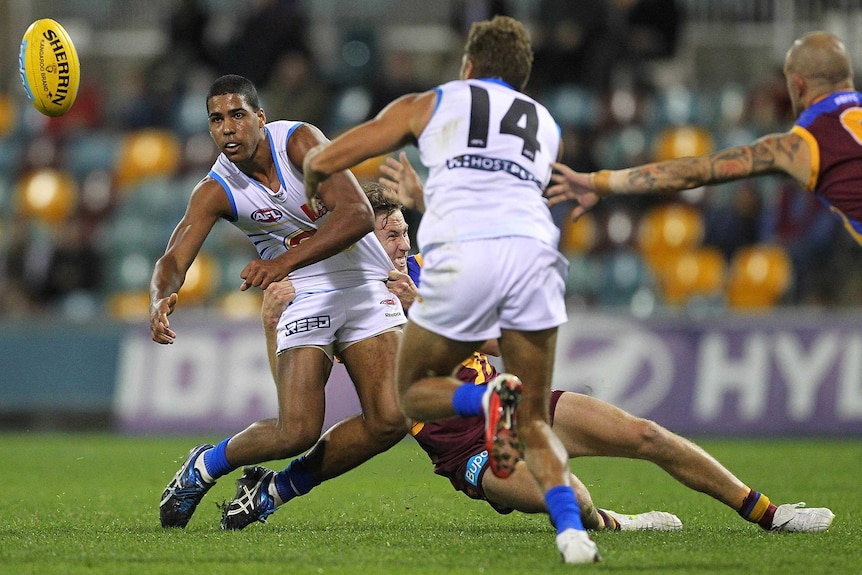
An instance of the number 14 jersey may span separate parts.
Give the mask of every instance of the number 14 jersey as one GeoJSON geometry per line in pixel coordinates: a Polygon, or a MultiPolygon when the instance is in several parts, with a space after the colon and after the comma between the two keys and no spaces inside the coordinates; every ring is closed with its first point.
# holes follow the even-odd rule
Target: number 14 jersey
{"type": "Polygon", "coordinates": [[[551,163],[557,159],[560,148],[560,128],[544,106],[499,80],[489,79],[450,81],[436,88],[438,99],[436,109],[418,140],[421,161],[429,170],[424,192],[426,208],[417,233],[417,240],[423,251],[429,251],[437,244],[512,236],[532,237],[557,248],[560,232],[553,221],[543,194],[552,173],[551,163]]]}

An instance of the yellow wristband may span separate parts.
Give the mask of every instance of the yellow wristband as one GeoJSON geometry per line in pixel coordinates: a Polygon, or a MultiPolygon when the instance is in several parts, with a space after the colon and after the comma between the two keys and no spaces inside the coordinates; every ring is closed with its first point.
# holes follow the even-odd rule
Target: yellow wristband
{"type": "Polygon", "coordinates": [[[593,187],[598,195],[603,197],[609,195],[612,191],[610,185],[611,170],[601,170],[592,174],[593,187]]]}

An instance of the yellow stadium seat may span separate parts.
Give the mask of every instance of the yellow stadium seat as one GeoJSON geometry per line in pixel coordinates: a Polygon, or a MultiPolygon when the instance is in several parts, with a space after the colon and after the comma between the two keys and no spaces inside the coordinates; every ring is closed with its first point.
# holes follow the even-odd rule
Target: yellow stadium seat
{"type": "Polygon", "coordinates": [[[260,318],[261,308],[263,297],[263,292],[258,289],[243,291],[238,290],[227,292],[218,298],[218,308],[226,318],[233,319],[253,319],[260,318]]]}
{"type": "Polygon", "coordinates": [[[362,182],[369,181],[377,181],[380,175],[380,166],[385,162],[387,155],[380,155],[365,160],[351,169],[351,171],[357,179],[362,182]]]}
{"type": "Polygon", "coordinates": [[[173,176],[178,170],[181,162],[182,148],[179,138],[170,131],[158,129],[142,129],[125,135],[122,142],[116,169],[117,184],[121,187],[128,186],[146,178],[157,176],[173,176]]]}
{"type": "Polygon", "coordinates": [[[206,252],[200,252],[186,274],[185,282],[178,293],[178,305],[198,305],[203,303],[217,290],[220,279],[220,271],[217,259],[206,252]]]}
{"type": "Polygon", "coordinates": [[[562,231],[560,249],[565,255],[582,254],[589,252],[597,243],[598,232],[595,218],[592,213],[587,212],[573,222],[569,219],[567,219],[562,231]]]}
{"type": "Polygon", "coordinates": [[[125,321],[143,321],[149,319],[149,305],[150,307],[149,292],[145,291],[127,291],[117,292],[109,295],[106,300],[106,307],[109,314],[112,318],[125,321]]]}
{"type": "Polygon", "coordinates": [[[659,276],[659,283],[665,302],[671,305],[685,305],[693,296],[716,296],[722,294],[725,287],[726,271],[727,266],[722,252],[714,247],[706,246],[675,253],[668,258],[659,276]]]}
{"type": "Polygon", "coordinates": [[[660,205],[651,209],[641,218],[638,226],[637,245],[643,257],[656,275],[662,275],[662,267],[666,264],[668,259],[679,253],[691,250],[701,245],[704,233],[703,217],[698,208],[690,205],[675,202],[660,205]]]}
{"type": "Polygon", "coordinates": [[[0,138],[4,137],[13,132],[18,122],[18,109],[15,100],[9,95],[4,93],[0,93],[0,138]]]}
{"type": "Polygon", "coordinates": [[[709,132],[700,127],[689,125],[685,126],[675,126],[664,129],[657,137],[654,150],[655,161],[663,161],[683,157],[699,156],[711,153],[714,148],[714,141],[709,132]]]}
{"type": "Polygon", "coordinates": [[[45,168],[30,172],[19,178],[16,188],[16,202],[19,214],[25,217],[35,218],[50,223],[58,223],[67,219],[76,209],[78,202],[78,192],[77,185],[73,177],[65,171],[49,168],[45,168]]]}
{"type": "Polygon", "coordinates": [[[793,266],[790,257],[781,246],[768,244],[758,244],[740,249],[734,256],[731,263],[727,293],[730,308],[748,310],[767,309],[775,306],[791,285],[792,280],[793,266]]]}

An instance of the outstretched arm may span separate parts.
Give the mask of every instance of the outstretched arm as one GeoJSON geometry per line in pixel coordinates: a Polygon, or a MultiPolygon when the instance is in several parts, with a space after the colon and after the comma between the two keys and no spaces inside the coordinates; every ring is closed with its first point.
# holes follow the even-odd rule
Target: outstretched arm
{"type": "Polygon", "coordinates": [[[219,184],[210,178],[204,178],[195,188],[190,198],[185,214],[172,233],[164,253],[157,261],[154,267],[149,288],[150,296],[150,312],[151,334],[153,341],[162,344],[172,344],[176,337],[176,333],[170,329],[168,317],[173,312],[178,299],[178,293],[184,282],[186,274],[194,261],[204,241],[219,218],[231,213],[229,199],[219,184]]]}
{"type": "Polygon", "coordinates": [[[811,152],[805,140],[794,132],[765,136],[748,145],[729,148],[706,156],[681,158],[618,170],[605,170],[589,173],[577,172],[560,163],[553,164],[557,171],[552,177],[552,184],[546,192],[550,206],[568,200],[575,200],[578,204],[572,217],[576,217],[595,205],[601,197],[611,194],[669,193],[710,184],[718,184],[749,177],[773,173],[785,173],[792,176],[803,186],[809,187],[811,174],[811,152]]]}
{"type": "Polygon", "coordinates": [[[319,186],[332,174],[351,167],[369,158],[394,151],[408,144],[415,142],[431,116],[437,99],[436,90],[422,93],[402,96],[386,106],[376,117],[347,131],[327,144],[322,144],[309,151],[303,165],[306,193],[307,198],[311,201],[317,196],[319,186]]]}

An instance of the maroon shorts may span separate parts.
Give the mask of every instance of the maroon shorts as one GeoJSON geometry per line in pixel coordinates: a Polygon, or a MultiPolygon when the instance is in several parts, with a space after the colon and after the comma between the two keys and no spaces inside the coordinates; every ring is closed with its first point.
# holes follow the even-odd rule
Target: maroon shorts
{"type": "MultiPolygon", "coordinates": [[[[420,431],[414,435],[421,447],[428,453],[435,465],[435,473],[448,479],[456,490],[463,492],[470,498],[487,501],[482,485],[482,479],[488,468],[488,456],[484,440],[484,416],[465,418],[453,418],[431,423],[425,423],[420,431]]],[[[557,403],[563,391],[553,390],[549,405],[552,424],[557,403]]],[[[504,514],[512,512],[511,508],[499,506],[489,501],[488,503],[498,512],[504,514]]]]}

